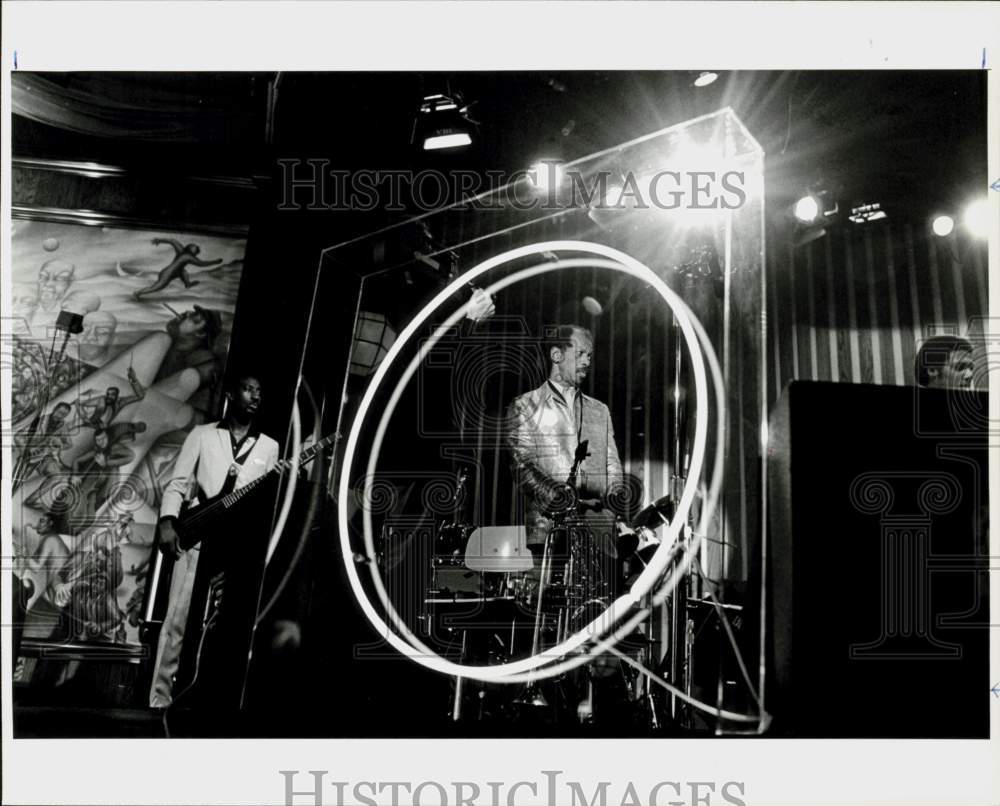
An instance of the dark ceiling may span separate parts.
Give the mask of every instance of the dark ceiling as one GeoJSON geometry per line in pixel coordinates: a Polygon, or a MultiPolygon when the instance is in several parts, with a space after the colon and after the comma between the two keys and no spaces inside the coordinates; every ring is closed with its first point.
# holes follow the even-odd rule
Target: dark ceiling
{"type": "Polygon", "coordinates": [[[336,168],[456,167],[513,171],[530,164],[544,141],[559,140],[568,157],[577,157],[716,109],[731,105],[766,151],[768,201],[772,211],[801,195],[806,185],[821,178],[840,187],[845,201],[881,201],[921,214],[931,207],[965,199],[986,176],[986,75],[980,71],[923,72],[725,72],[715,84],[699,89],[692,86],[693,72],[490,72],[447,74],[391,73],[282,73],[273,94],[274,73],[83,73],[43,74],[58,85],[119,107],[171,108],[191,112],[198,123],[191,142],[172,142],[146,136],[109,138],[64,131],[17,116],[13,127],[13,155],[106,162],[140,169],[153,164],[217,175],[274,175],[277,157],[326,158],[336,168]],[[416,106],[425,93],[461,91],[480,127],[476,146],[459,153],[421,154],[409,145],[416,106]],[[275,94],[272,144],[264,138],[270,100],[275,94]]]}

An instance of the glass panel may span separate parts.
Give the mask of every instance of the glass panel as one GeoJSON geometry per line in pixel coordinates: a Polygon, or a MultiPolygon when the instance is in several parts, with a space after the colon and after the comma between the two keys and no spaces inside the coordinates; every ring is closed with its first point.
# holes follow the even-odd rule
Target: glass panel
{"type": "Polygon", "coordinates": [[[763,152],[734,113],[727,108],[562,166],[546,165],[544,175],[527,176],[466,203],[435,211],[323,252],[323,279],[359,275],[353,330],[355,339],[338,420],[344,438],[357,427],[358,448],[349,467],[335,467],[334,484],[345,471],[354,493],[348,505],[354,546],[361,552],[361,509],[369,508],[384,580],[405,623],[417,630],[429,592],[495,594],[510,591],[510,579],[492,588],[477,576],[462,590],[463,549],[473,528],[524,525],[524,502],[514,488],[505,416],[513,398],[544,386],[551,370],[548,341],[559,325],[578,324],[593,332],[593,361],[580,387],[586,396],[607,405],[621,463],[633,494],[625,503],[626,522],[657,500],[669,515],[692,468],[695,423],[711,413],[705,465],[712,468],[717,431],[714,414],[697,403],[690,356],[671,310],[649,279],[633,276],[595,252],[609,247],[637,260],[678,295],[701,322],[721,364],[727,410],[723,494],[717,511],[707,524],[699,557],[702,578],[717,582],[716,594],[749,581],[760,549],[761,425],[766,421],[763,298],[763,152]],[[460,308],[487,288],[496,311],[478,323],[460,308]],[[384,414],[384,432],[377,460],[372,461],[372,442],[384,414]],[[379,389],[362,412],[358,406],[373,381],[379,389]],[[519,247],[526,253],[500,258],[519,247]]]}

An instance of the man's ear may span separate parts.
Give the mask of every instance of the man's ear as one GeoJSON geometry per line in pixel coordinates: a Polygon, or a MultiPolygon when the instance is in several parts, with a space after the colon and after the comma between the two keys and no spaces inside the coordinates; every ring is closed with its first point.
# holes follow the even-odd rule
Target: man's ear
{"type": "Polygon", "coordinates": [[[940,370],[935,367],[928,367],[926,371],[927,371],[928,380],[932,380],[936,378],[940,375],[940,370]]]}
{"type": "Polygon", "coordinates": [[[564,354],[562,349],[558,346],[554,346],[550,348],[550,360],[554,363],[559,363],[563,360],[564,354]]]}

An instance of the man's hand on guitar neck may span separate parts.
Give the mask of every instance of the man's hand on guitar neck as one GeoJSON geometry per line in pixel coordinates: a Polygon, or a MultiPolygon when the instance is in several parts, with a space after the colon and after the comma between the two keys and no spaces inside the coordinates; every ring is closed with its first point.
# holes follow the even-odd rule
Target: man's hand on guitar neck
{"type": "MultiPolygon", "coordinates": [[[[273,471],[284,477],[292,467],[292,459],[282,459],[277,462],[273,471]]],[[[305,465],[300,463],[298,467],[298,478],[300,481],[305,480],[307,475],[305,465]]]]}
{"type": "Polygon", "coordinates": [[[174,525],[174,518],[168,517],[164,517],[158,522],[159,544],[159,549],[165,556],[173,558],[175,560],[179,559],[183,552],[180,546],[179,536],[174,525]]]}

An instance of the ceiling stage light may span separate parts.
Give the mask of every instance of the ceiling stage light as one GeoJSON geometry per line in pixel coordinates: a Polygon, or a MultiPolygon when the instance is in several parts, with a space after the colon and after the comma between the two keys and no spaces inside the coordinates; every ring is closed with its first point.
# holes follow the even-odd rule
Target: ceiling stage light
{"type": "Polygon", "coordinates": [[[950,216],[944,215],[940,215],[933,220],[932,227],[934,234],[940,237],[946,237],[953,231],[954,225],[954,221],[950,216]]]}
{"type": "Polygon", "coordinates": [[[468,132],[449,132],[430,135],[425,138],[423,146],[424,150],[437,150],[450,148],[463,147],[471,144],[472,140],[468,132]]]}
{"type": "Polygon", "coordinates": [[[981,238],[987,238],[989,234],[990,210],[988,199],[982,198],[969,204],[965,212],[963,222],[966,228],[973,236],[981,238]]]}
{"type": "Polygon", "coordinates": [[[811,223],[818,217],[820,208],[817,199],[810,195],[802,198],[797,201],[794,207],[794,215],[800,221],[806,223],[811,223]]]}
{"type": "Polygon", "coordinates": [[[457,93],[453,95],[436,94],[426,96],[421,103],[417,119],[414,125],[413,142],[421,142],[424,151],[441,150],[466,147],[472,143],[471,131],[474,124],[467,116],[468,106],[462,106],[461,96],[457,93]]]}
{"type": "Polygon", "coordinates": [[[718,74],[710,71],[701,71],[693,83],[695,87],[705,87],[715,82],[718,78],[718,74]]]}
{"type": "Polygon", "coordinates": [[[851,214],[848,218],[852,223],[859,224],[865,224],[869,222],[887,218],[887,214],[880,204],[876,202],[858,205],[851,208],[851,214]]]}

